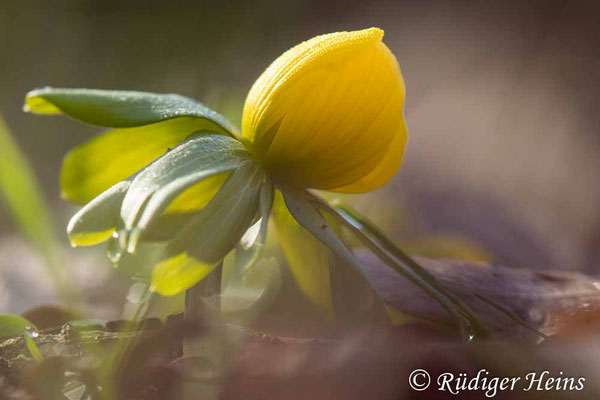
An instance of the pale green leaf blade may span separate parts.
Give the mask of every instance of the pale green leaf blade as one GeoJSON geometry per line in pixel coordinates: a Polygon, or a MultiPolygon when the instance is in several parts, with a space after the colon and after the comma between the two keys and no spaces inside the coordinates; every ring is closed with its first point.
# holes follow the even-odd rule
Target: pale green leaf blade
{"type": "Polygon", "coordinates": [[[275,297],[281,286],[281,276],[277,260],[273,258],[267,259],[262,258],[267,237],[268,229],[268,222],[273,204],[274,190],[271,182],[267,180],[262,184],[259,196],[260,200],[260,219],[245,232],[229,261],[226,260],[223,264],[222,280],[223,290],[220,300],[221,304],[221,312],[229,318],[238,318],[247,319],[261,312],[275,297]]]}
{"type": "Polygon", "coordinates": [[[140,238],[143,241],[163,241],[172,239],[174,235],[200,211],[205,207],[216,194],[230,175],[230,171],[206,178],[185,190],[172,201],[159,217],[147,225],[143,233],[140,238]]]}
{"type": "Polygon", "coordinates": [[[113,233],[117,225],[121,205],[124,197],[131,184],[131,180],[126,180],[118,183],[104,192],[80,209],[71,219],[67,227],[67,232],[72,246],[91,246],[102,242],[108,239],[113,233]]]}
{"type": "Polygon", "coordinates": [[[236,273],[240,278],[259,261],[262,256],[266,242],[268,230],[268,224],[271,211],[273,207],[274,197],[274,187],[268,179],[262,186],[260,192],[260,219],[250,228],[245,233],[236,249],[235,256],[236,273]],[[248,243],[244,239],[249,235],[250,237],[248,243]]]}
{"type": "Polygon", "coordinates": [[[26,96],[24,110],[40,114],[55,114],[64,113],[75,119],[94,125],[106,127],[120,128],[141,126],[180,117],[189,117],[205,120],[206,129],[224,133],[231,133],[236,132],[235,127],[222,116],[201,103],[186,97],[174,94],[160,94],[134,91],[112,90],[57,88],[47,87],[30,91],[26,96]]]}
{"type": "MultiPolygon", "coordinates": [[[[107,240],[114,232],[118,222],[121,208],[124,199],[136,175],[119,182],[89,202],[72,217],[66,230],[73,246],[91,246],[107,240]]],[[[143,240],[161,241],[170,239],[193,215],[205,206],[216,193],[229,174],[220,174],[205,179],[185,190],[174,199],[163,213],[149,228],[143,240]]]]}
{"type": "Polygon", "coordinates": [[[367,276],[358,262],[340,239],[336,235],[323,217],[312,204],[308,200],[303,198],[302,193],[298,193],[287,190],[282,190],[282,194],[287,208],[295,220],[331,251],[336,255],[347,261],[359,270],[363,276],[367,276]]]}
{"type": "MultiPolygon", "coordinates": [[[[333,266],[339,269],[334,277],[337,281],[350,286],[358,290],[358,294],[363,300],[360,305],[364,313],[371,313],[372,320],[369,316],[370,321],[376,323],[387,323],[388,319],[383,302],[375,291],[366,272],[346,246],[338,237],[325,219],[311,203],[309,196],[305,197],[305,192],[282,191],[286,206],[296,221],[330,250],[336,262],[333,266]],[[339,276],[346,270],[346,276],[339,276]]],[[[336,289],[335,280],[333,289],[336,289]]]]}
{"type": "Polygon", "coordinates": [[[273,218],[279,242],[284,252],[290,270],[295,281],[311,302],[326,312],[332,317],[334,313],[331,293],[329,265],[330,259],[328,249],[321,243],[308,231],[297,222],[287,208],[282,195],[280,191],[276,191],[273,209],[273,218]]]}
{"type": "Polygon", "coordinates": [[[86,203],[110,187],[145,166],[193,133],[202,130],[233,135],[236,131],[235,127],[220,115],[194,100],[179,95],[146,93],[142,92],[81,89],[44,88],[32,91],[26,97],[25,110],[43,114],[56,114],[62,112],[84,122],[102,126],[119,128],[97,137],[70,152],[64,162],[61,177],[62,194],[65,199],[77,203],[86,203]]]}
{"type": "Polygon", "coordinates": [[[174,295],[192,286],[207,275],[235,246],[256,217],[259,205],[259,192],[265,176],[260,166],[248,162],[234,172],[207,206],[184,227],[170,243],[163,259],[154,269],[152,279],[152,289],[163,295],[174,295]]]}
{"type": "Polygon", "coordinates": [[[179,194],[173,193],[170,199],[162,200],[162,196],[155,199],[154,195],[144,207],[140,217],[131,231],[127,231],[122,219],[118,231],[121,236],[121,244],[129,253],[135,253],[138,241],[158,241],[169,240],[209,203],[230,175],[232,171],[228,171],[207,177],[189,187],[179,194]]]}
{"type": "Polygon", "coordinates": [[[142,233],[167,207],[177,196],[193,185],[207,178],[236,168],[250,160],[250,156],[239,141],[222,135],[205,135],[189,139],[161,157],[138,174],[133,181],[123,201],[121,209],[121,218],[126,232],[130,232],[135,226],[137,235],[142,233]]]}
{"type": "MultiPolygon", "coordinates": [[[[131,238],[129,232],[125,231],[123,222],[120,216],[122,201],[118,202],[116,209],[107,206],[111,211],[107,213],[107,218],[104,223],[98,219],[98,226],[112,229],[107,245],[107,256],[109,260],[115,266],[123,267],[123,256],[127,255],[127,242],[131,239],[133,247],[129,253],[137,253],[138,241],[149,242],[168,242],[212,199],[229,175],[229,173],[222,173],[205,179],[189,188],[179,195],[163,213],[155,219],[151,225],[144,231],[142,236],[140,231],[131,238]]],[[[104,239],[109,231],[101,231],[97,234],[91,231],[91,239],[104,239]]],[[[127,180],[115,185],[117,187],[122,186],[128,190],[135,175],[127,180]]],[[[157,263],[152,261],[149,265],[154,265],[157,263]]],[[[126,193],[119,196],[124,198],[126,193]]],[[[84,240],[91,240],[83,236],[84,240]]]]}
{"type": "Polygon", "coordinates": [[[66,156],[63,162],[60,179],[62,198],[75,203],[84,204],[91,200],[112,186],[134,174],[164,154],[170,149],[175,147],[191,135],[206,128],[205,120],[182,117],[140,127],[117,129],[98,135],[70,151],[66,156]]]}

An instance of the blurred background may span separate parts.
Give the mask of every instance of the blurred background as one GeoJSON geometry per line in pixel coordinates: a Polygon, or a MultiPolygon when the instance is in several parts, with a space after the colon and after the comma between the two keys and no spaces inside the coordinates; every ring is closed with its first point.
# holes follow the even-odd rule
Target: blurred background
{"type": "MultiPolygon", "coordinates": [[[[407,85],[406,115],[410,136],[403,168],[387,186],[375,192],[346,199],[383,227],[393,238],[415,254],[485,260],[516,267],[546,270],[557,269],[600,274],[600,74],[600,2],[592,1],[326,1],[275,0],[241,1],[168,1],[0,0],[0,112],[41,182],[61,243],[67,248],[66,223],[77,208],[59,200],[58,179],[61,159],[67,150],[98,133],[98,129],[63,118],[38,117],[21,112],[24,95],[29,90],[43,86],[124,89],[178,93],[197,98],[239,124],[244,98],[252,83],[273,59],[290,47],[317,34],[376,26],[385,29],[385,42],[398,57],[407,85]]],[[[22,239],[5,207],[0,209],[0,312],[18,312],[55,299],[37,254],[22,239]]],[[[118,315],[127,286],[117,283],[100,247],[67,251],[67,260],[97,314],[108,318],[118,315]]]]}

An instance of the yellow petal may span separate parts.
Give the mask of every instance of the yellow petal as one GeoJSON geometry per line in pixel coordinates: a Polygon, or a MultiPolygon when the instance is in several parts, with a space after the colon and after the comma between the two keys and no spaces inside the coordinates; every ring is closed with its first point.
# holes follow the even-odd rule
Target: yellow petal
{"type": "Polygon", "coordinates": [[[189,288],[202,279],[216,267],[218,263],[208,264],[202,262],[184,252],[164,260],[157,264],[152,275],[152,279],[151,290],[159,293],[164,296],[173,296],[189,288]]]}
{"type": "Polygon", "coordinates": [[[196,212],[204,208],[210,201],[218,191],[225,181],[230,175],[230,173],[223,173],[207,178],[192,186],[185,190],[174,199],[165,210],[163,214],[170,214],[191,213],[196,212]]]}
{"type": "Polygon", "coordinates": [[[329,250],[295,221],[294,217],[289,213],[280,191],[276,191],[273,208],[273,219],[277,232],[277,236],[285,255],[291,274],[300,288],[312,303],[333,317],[333,307],[330,283],[329,266],[329,250]]]}
{"type": "Polygon", "coordinates": [[[112,235],[114,231],[114,226],[113,228],[106,230],[102,232],[78,233],[73,234],[69,236],[69,239],[72,247],[87,246],[92,246],[103,242],[109,239],[112,235]]]}
{"type": "Polygon", "coordinates": [[[400,163],[406,139],[403,111],[405,87],[396,58],[382,41],[383,30],[372,28],[360,31],[334,33],[316,37],[289,50],[277,59],[260,77],[249,92],[244,108],[242,134],[249,147],[263,159],[275,180],[301,187],[347,191],[354,192],[371,190],[383,184],[394,174],[400,163]]]}
{"type": "Polygon", "coordinates": [[[413,322],[418,321],[418,319],[410,315],[391,305],[387,304],[386,303],[385,308],[392,325],[401,325],[413,322]]]}
{"type": "Polygon", "coordinates": [[[160,262],[155,267],[152,277],[152,289],[163,295],[174,295],[192,286],[207,275],[236,245],[253,222],[259,207],[259,194],[264,175],[262,170],[257,164],[246,164],[233,172],[231,176],[223,185],[215,196],[201,212],[192,218],[188,222],[175,236],[169,243],[160,262]]]}
{"type": "Polygon", "coordinates": [[[190,187],[177,196],[154,222],[153,221],[144,232],[142,236],[142,240],[151,241],[163,241],[171,239],[175,234],[181,230],[183,226],[209,203],[231,174],[229,173],[222,173],[205,179],[190,187]]]}
{"type": "Polygon", "coordinates": [[[207,124],[205,120],[187,117],[181,117],[145,126],[130,128],[121,128],[109,131],[93,138],[87,142],[70,151],[64,159],[60,178],[62,197],[69,201],[82,204],[91,200],[118,182],[125,179],[162,155],[170,148],[174,147],[195,131],[205,128],[207,124]]]}
{"type": "Polygon", "coordinates": [[[407,139],[407,132],[406,125],[403,121],[398,131],[390,144],[387,152],[378,165],[368,174],[357,181],[349,185],[330,190],[337,192],[346,193],[362,193],[374,190],[388,182],[394,175],[402,163],[404,151],[407,139]]]}

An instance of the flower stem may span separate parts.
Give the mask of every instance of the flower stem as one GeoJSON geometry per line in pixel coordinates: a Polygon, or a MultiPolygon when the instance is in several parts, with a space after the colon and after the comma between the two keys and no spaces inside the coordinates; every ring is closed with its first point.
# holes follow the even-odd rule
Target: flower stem
{"type": "Polygon", "coordinates": [[[198,382],[185,382],[183,389],[183,399],[194,398],[199,390],[206,394],[208,398],[219,399],[219,377],[223,370],[225,353],[220,308],[221,283],[223,262],[221,261],[206,277],[185,292],[184,320],[192,323],[203,322],[209,331],[200,336],[184,337],[183,342],[183,356],[193,359],[197,357],[205,358],[213,364],[217,381],[204,383],[198,382]]]}
{"type": "MultiPolygon", "coordinates": [[[[211,272],[203,279],[190,288],[186,290],[185,295],[184,319],[191,321],[203,319],[210,323],[215,317],[215,312],[220,310],[221,279],[222,275],[222,262],[220,262],[212,272],[211,272]],[[209,298],[211,305],[210,309],[207,303],[209,298]]],[[[184,339],[183,350],[184,355],[193,355],[195,347],[195,338],[184,339]]]]}

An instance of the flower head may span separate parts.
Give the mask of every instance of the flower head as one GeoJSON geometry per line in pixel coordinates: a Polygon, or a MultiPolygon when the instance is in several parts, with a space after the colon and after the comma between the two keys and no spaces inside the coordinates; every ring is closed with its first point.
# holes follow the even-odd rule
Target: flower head
{"type": "Polygon", "coordinates": [[[260,156],[275,179],[298,187],[332,190],[343,192],[363,192],[375,189],[389,180],[400,165],[406,139],[406,128],[403,115],[405,88],[396,58],[382,41],[383,31],[377,28],[351,32],[338,32],[315,37],[290,49],[273,62],[254,84],[247,97],[244,108],[241,135],[260,156]]]}
{"type": "Polygon", "coordinates": [[[299,286],[316,305],[331,312],[333,305],[329,270],[348,264],[358,271],[361,267],[338,236],[342,226],[321,213],[326,204],[304,189],[310,188],[352,193],[373,190],[388,181],[400,166],[407,134],[403,113],[405,89],[396,58],[382,41],[383,33],[379,28],[352,32],[341,32],[315,37],[287,51],[268,67],[249,92],[244,108],[241,134],[224,118],[196,101],[182,96],[123,91],[48,88],[32,91],[27,95],[25,110],[43,114],[63,113],[87,123],[113,128],[71,151],[64,160],[61,176],[62,195],[67,200],[86,204],[69,222],[68,233],[73,245],[91,245],[109,240],[109,259],[117,265],[124,254],[137,252],[140,242],[163,242],[165,247],[152,272],[152,289],[164,295],[176,294],[192,286],[219,265],[229,252],[236,251],[237,273],[243,274],[256,265],[265,243],[269,219],[272,214],[291,271],[299,286]],[[240,244],[252,225],[259,231],[251,245],[240,244]]]}

